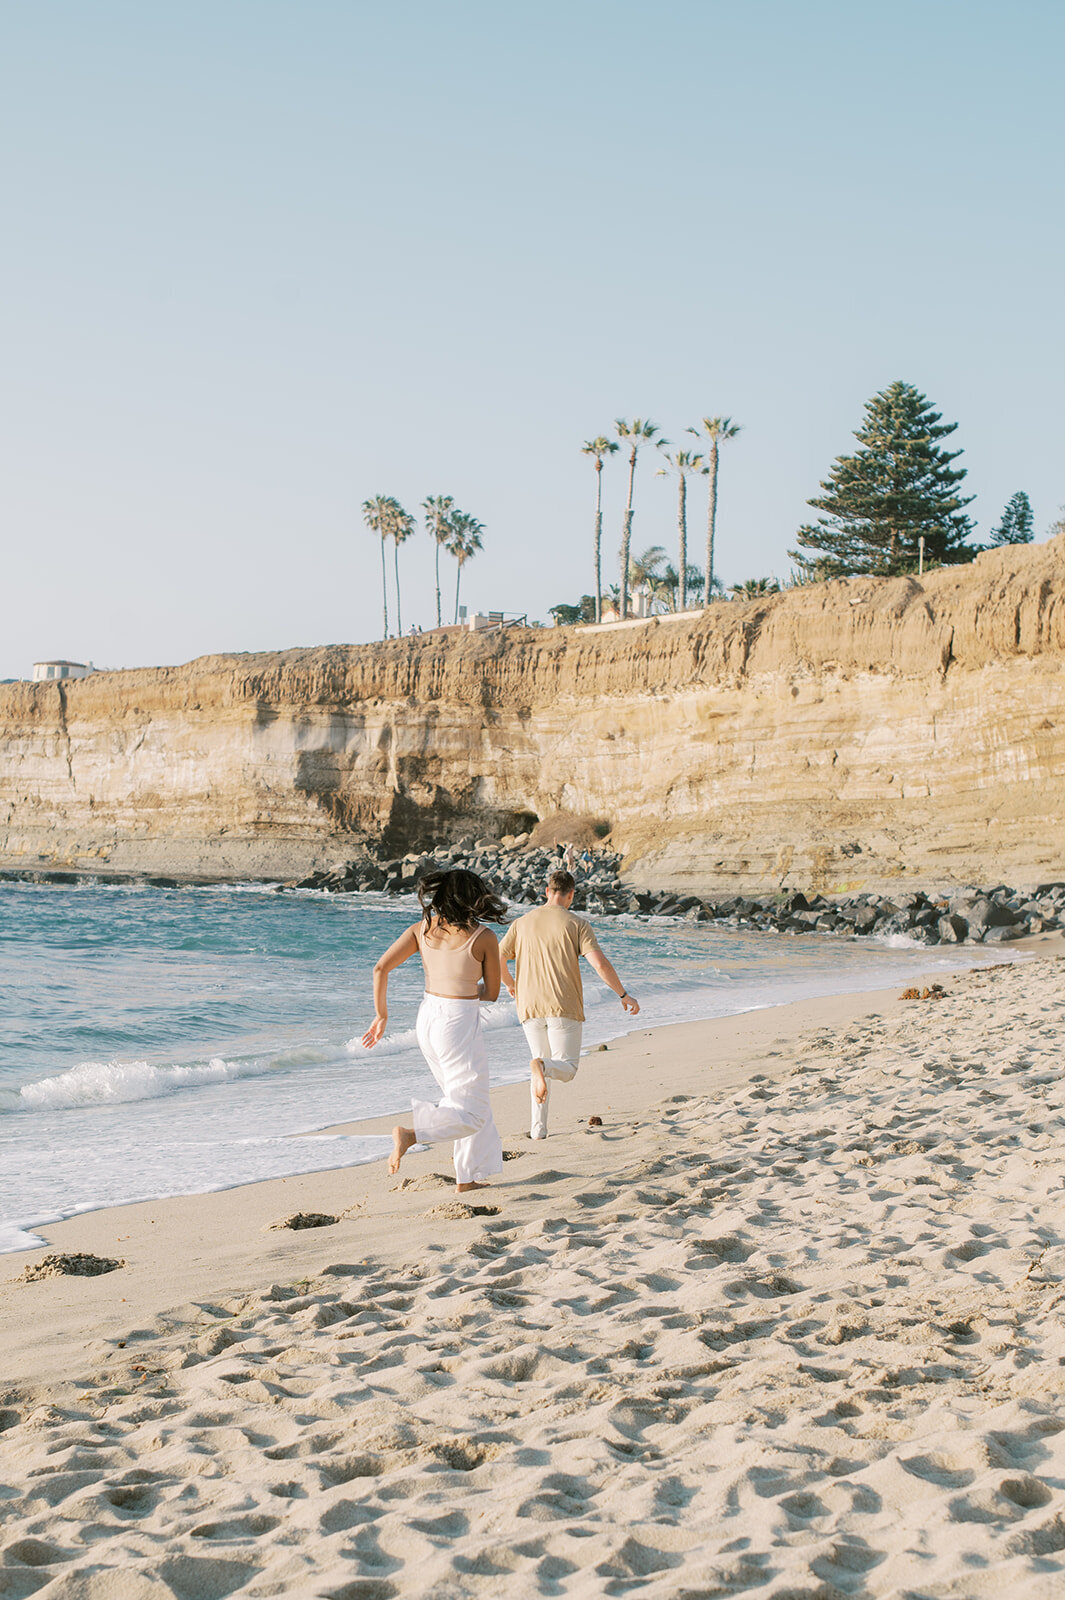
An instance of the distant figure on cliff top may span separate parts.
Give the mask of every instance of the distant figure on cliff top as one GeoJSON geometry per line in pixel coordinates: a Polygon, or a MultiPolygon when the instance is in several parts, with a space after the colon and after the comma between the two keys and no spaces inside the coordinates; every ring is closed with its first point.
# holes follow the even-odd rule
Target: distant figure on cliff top
{"type": "Polygon", "coordinates": [[[639,1003],[625,989],[612,964],[602,952],[589,922],[571,912],[576,882],[570,872],[558,869],[548,876],[545,904],[517,919],[506,931],[500,949],[503,981],[515,1001],[530,1050],[531,1139],[546,1139],[550,1079],[569,1083],[578,1070],[584,1018],[580,957],[585,956],[604,983],[618,995],[625,1011],[631,1015],[639,1014],[639,1003]],[[510,961],[515,963],[515,976],[510,972],[510,961]]]}
{"type": "Polygon", "coordinates": [[[443,1096],[437,1104],[413,1100],[413,1127],[393,1127],[393,1150],[388,1162],[388,1172],[394,1176],[411,1146],[453,1140],[456,1186],[459,1193],[484,1187],[484,1180],[502,1170],[502,1147],[490,1106],[488,1059],[481,1028],[480,1003],[497,999],[500,986],[500,960],[497,936],[481,920],[503,921],[506,906],[480,877],[463,869],[426,874],[417,890],[424,917],[405,931],[378,960],[373,969],[375,1017],[361,1042],[369,1050],[381,1040],[388,1022],[387,993],[389,973],[418,952],[422,960],[426,988],[415,1025],[419,1046],[443,1096]]]}

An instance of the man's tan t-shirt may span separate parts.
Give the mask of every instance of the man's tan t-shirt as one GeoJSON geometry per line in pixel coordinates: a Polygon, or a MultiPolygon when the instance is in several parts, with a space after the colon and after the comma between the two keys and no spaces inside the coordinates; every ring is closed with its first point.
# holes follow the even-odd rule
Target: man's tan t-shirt
{"type": "Polygon", "coordinates": [[[590,923],[559,906],[547,904],[519,917],[506,931],[500,946],[501,959],[515,962],[516,1000],[519,1017],[522,1022],[534,1017],[562,1017],[584,1021],[583,993],[579,962],[581,956],[600,949],[590,923]]]}

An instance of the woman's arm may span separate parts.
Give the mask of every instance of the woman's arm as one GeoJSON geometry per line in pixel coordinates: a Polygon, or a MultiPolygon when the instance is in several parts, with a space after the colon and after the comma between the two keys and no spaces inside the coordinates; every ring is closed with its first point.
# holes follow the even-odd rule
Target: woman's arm
{"type": "Polygon", "coordinates": [[[480,999],[490,1002],[495,1001],[499,995],[501,979],[499,945],[495,934],[490,929],[484,929],[475,942],[473,948],[474,955],[481,960],[483,976],[479,984],[480,999]]]}
{"type": "Polygon", "coordinates": [[[372,1048],[382,1038],[388,1020],[387,997],[388,980],[390,972],[407,960],[418,949],[414,926],[405,931],[382,955],[373,967],[373,992],[375,1011],[374,1020],[364,1035],[361,1042],[365,1048],[372,1048]]]}

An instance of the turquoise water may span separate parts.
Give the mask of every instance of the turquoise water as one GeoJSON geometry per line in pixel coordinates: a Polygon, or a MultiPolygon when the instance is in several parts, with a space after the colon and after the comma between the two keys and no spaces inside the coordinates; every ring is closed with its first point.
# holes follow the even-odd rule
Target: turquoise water
{"type": "MultiPolygon", "coordinates": [[[[0,1250],[27,1247],[36,1226],[83,1210],[371,1160],[384,1154],[386,1139],[322,1132],[334,1124],[395,1112],[416,1096],[436,1097],[412,1035],[422,976],[416,959],[391,978],[390,1033],[373,1053],[357,1044],[372,1015],[370,969],[376,956],[416,916],[415,902],[370,895],[283,894],[256,888],[153,889],[144,887],[0,884],[0,1250]]],[[[992,959],[991,953],[900,948],[812,935],[797,939],[658,920],[610,919],[595,922],[605,948],[644,1010],[635,1025],[626,1020],[616,999],[586,970],[587,1044],[640,1026],[723,1015],[812,995],[859,990],[906,979],[913,972],[992,959]]],[[[528,1071],[524,1040],[506,994],[484,1012],[494,1082],[516,1081],[528,1071]]]]}

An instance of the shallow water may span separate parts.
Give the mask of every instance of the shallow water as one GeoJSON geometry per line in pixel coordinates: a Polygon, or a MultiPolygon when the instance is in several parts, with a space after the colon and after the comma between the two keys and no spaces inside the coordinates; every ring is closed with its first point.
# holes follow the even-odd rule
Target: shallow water
{"type": "MultiPolygon", "coordinates": [[[[415,917],[415,902],[374,895],[331,896],[236,887],[163,890],[135,886],[2,884],[0,888],[0,1251],[29,1246],[34,1226],[95,1207],[228,1187],[239,1183],[375,1159],[388,1145],[380,1136],[322,1134],[329,1125],[389,1113],[435,1091],[412,1036],[422,977],[416,959],[392,975],[389,1034],[376,1050],[366,1053],[356,1041],[371,1018],[370,968],[377,954],[415,917]]],[[[643,1007],[638,1022],[626,1020],[617,1001],[586,968],[587,1045],[638,1027],[725,1015],[801,998],[904,982],[912,972],[1004,958],[1001,952],[890,947],[867,940],[766,935],[658,919],[594,919],[606,951],[643,1007]]],[[[527,1055],[513,1005],[505,995],[484,1013],[494,1083],[516,1081],[527,1072],[527,1055]]]]}

